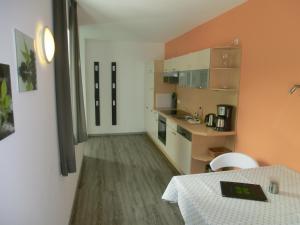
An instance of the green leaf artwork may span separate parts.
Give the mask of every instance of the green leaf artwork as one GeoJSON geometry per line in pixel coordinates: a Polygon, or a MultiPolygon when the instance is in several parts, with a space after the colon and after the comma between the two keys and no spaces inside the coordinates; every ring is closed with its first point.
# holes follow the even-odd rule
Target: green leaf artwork
{"type": "Polygon", "coordinates": [[[14,124],[13,111],[12,102],[10,78],[10,73],[9,66],[4,64],[0,64],[0,140],[8,136],[14,132],[14,124]]]}
{"type": "Polygon", "coordinates": [[[36,59],[34,49],[33,39],[29,37],[21,32],[17,30],[15,30],[16,49],[17,53],[18,76],[19,88],[20,91],[29,91],[36,90],[37,88],[36,62],[36,59]]]}
{"type": "Polygon", "coordinates": [[[0,110],[1,114],[0,119],[0,125],[1,125],[7,121],[9,113],[11,112],[10,105],[11,107],[11,98],[8,94],[7,96],[7,84],[6,80],[3,80],[1,84],[1,88],[0,103],[0,110]]]}

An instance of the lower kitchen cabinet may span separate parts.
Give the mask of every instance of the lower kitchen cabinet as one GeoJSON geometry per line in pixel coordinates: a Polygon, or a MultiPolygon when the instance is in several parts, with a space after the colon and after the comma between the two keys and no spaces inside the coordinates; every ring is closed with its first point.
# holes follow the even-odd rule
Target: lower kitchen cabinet
{"type": "Polygon", "coordinates": [[[153,110],[154,109],[147,109],[146,107],[145,114],[145,127],[147,134],[154,140],[152,141],[156,141],[157,137],[158,129],[158,112],[153,110]]]}
{"type": "Polygon", "coordinates": [[[192,143],[184,137],[182,135],[178,134],[177,137],[177,144],[178,142],[177,148],[179,149],[178,152],[178,162],[179,168],[183,174],[190,174],[191,170],[191,166],[192,148],[192,143]]]}
{"type": "Polygon", "coordinates": [[[179,171],[184,174],[190,174],[191,168],[191,160],[192,146],[191,141],[177,132],[177,127],[176,130],[175,128],[169,124],[167,126],[167,136],[166,149],[166,153],[168,157],[170,160],[179,171]]]}
{"type": "Polygon", "coordinates": [[[151,137],[155,140],[158,138],[158,112],[153,110],[150,110],[150,123],[149,125],[150,129],[150,133],[149,133],[151,137]]]}
{"type": "Polygon", "coordinates": [[[169,159],[172,163],[178,170],[180,169],[178,163],[178,157],[179,155],[177,145],[178,138],[177,136],[177,132],[172,129],[173,128],[167,127],[166,136],[166,153],[169,159]]]}
{"type": "Polygon", "coordinates": [[[150,126],[151,120],[151,112],[150,110],[146,105],[145,110],[145,116],[144,120],[145,124],[145,128],[146,132],[150,135],[150,130],[151,130],[150,126]]]}

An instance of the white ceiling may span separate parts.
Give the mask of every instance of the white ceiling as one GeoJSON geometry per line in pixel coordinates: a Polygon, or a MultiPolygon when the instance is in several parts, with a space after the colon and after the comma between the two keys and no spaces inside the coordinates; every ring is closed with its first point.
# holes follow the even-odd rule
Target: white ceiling
{"type": "Polygon", "coordinates": [[[135,41],[162,42],[168,41],[217,16],[247,1],[248,0],[78,0],[79,6],[79,10],[78,14],[81,33],[85,38],[92,38],[104,40],[135,41]]]}

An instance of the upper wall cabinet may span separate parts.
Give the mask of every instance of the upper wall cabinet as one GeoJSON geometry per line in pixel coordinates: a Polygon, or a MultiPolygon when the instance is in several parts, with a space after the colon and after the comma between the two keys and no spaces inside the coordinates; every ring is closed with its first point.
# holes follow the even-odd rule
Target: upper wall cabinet
{"type": "Polygon", "coordinates": [[[166,59],[168,60],[164,60],[164,70],[163,68],[164,73],[172,71],[172,61],[173,63],[172,59],[166,59]]]}
{"type": "Polygon", "coordinates": [[[176,84],[179,83],[180,86],[184,87],[203,88],[207,88],[208,78],[209,73],[208,71],[210,63],[210,49],[206,49],[204,50],[188,54],[170,59],[164,61],[164,82],[176,84]]]}
{"type": "Polygon", "coordinates": [[[181,60],[180,57],[175,57],[177,58],[168,59],[164,61],[164,72],[170,72],[179,71],[178,69],[178,65],[179,65],[181,60]]]}
{"type": "Polygon", "coordinates": [[[241,57],[241,52],[240,48],[236,47],[219,47],[215,48],[206,49],[181,56],[169,59],[164,61],[164,72],[168,75],[166,76],[171,76],[172,72],[176,71],[178,75],[178,84],[180,87],[201,88],[209,88],[213,90],[237,90],[239,86],[239,78],[240,70],[239,72],[241,57]]]}
{"type": "Polygon", "coordinates": [[[181,71],[195,70],[204,69],[209,69],[210,65],[210,49],[207,49],[200,51],[173,58],[165,60],[164,63],[164,72],[181,71]]]}
{"type": "Polygon", "coordinates": [[[200,69],[196,70],[190,70],[179,72],[179,75],[178,86],[182,87],[199,88],[208,88],[209,82],[209,69],[200,69]]]}
{"type": "Polygon", "coordinates": [[[204,49],[204,50],[188,54],[186,58],[186,63],[185,63],[187,67],[183,69],[188,70],[194,70],[205,69],[209,69],[210,65],[210,49],[204,49]]]}

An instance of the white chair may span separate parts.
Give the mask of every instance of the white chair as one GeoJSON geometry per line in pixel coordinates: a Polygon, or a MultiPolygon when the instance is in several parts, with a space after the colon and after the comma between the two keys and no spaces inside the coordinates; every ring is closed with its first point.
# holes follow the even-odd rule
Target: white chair
{"type": "Polygon", "coordinates": [[[231,167],[243,169],[254,168],[259,167],[258,163],[252,158],[250,156],[240,153],[226,153],[217,157],[210,162],[210,166],[212,170],[212,171],[216,171],[222,168],[229,167],[231,167]]]}

